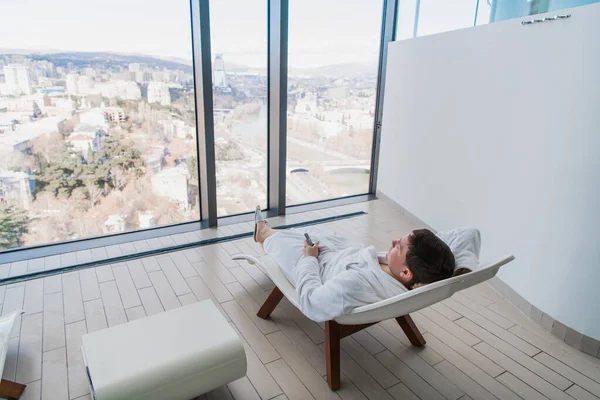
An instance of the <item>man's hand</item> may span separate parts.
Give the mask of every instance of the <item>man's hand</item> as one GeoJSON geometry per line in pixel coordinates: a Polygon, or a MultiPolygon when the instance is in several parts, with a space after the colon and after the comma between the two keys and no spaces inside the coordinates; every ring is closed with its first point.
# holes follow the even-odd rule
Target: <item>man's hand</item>
{"type": "Polygon", "coordinates": [[[319,253],[319,241],[315,242],[313,246],[311,246],[306,242],[308,241],[304,241],[304,255],[307,257],[313,257],[317,258],[319,253]]]}

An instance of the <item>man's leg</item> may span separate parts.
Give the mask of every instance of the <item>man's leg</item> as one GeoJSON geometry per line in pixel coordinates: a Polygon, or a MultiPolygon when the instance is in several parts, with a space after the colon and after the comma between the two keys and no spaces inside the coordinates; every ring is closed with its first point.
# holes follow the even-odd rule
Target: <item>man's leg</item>
{"type": "Polygon", "coordinates": [[[257,223],[256,232],[256,241],[262,245],[263,245],[265,240],[271,236],[272,236],[277,232],[269,226],[266,222],[262,221],[261,221],[257,223]]]}
{"type": "Polygon", "coordinates": [[[257,242],[261,243],[265,252],[275,260],[290,282],[295,286],[295,280],[293,272],[294,267],[302,256],[304,245],[304,237],[302,233],[296,230],[274,230],[262,222],[257,228],[257,242]]]}

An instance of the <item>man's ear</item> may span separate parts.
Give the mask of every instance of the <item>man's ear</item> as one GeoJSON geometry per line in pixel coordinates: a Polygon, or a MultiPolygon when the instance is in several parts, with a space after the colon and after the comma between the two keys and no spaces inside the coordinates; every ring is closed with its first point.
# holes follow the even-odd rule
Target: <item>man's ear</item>
{"type": "Polygon", "coordinates": [[[402,272],[403,275],[409,282],[413,279],[413,275],[411,270],[406,266],[404,266],[404,268],[402,272]]]}

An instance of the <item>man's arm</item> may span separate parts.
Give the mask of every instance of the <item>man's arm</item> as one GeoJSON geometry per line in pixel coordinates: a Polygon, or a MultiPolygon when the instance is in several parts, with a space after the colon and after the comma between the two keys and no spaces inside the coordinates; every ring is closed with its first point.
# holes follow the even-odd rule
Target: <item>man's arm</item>
{"type": "Polygon", "coordinates": [[[297,299],[301,311],[310,319],[314,321],[321,322],[336,318],[344,314],[344,289],[335,278],[324,283],[322,282],[319,271],[319,264],[317,258],[313,256],[304,256],[300,260],[294,269],[297,299]]]}

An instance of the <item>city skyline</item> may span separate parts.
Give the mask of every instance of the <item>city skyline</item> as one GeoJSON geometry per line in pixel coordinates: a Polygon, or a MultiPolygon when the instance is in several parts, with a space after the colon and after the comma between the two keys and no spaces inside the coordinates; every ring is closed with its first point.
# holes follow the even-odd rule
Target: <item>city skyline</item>
{"type": "MultiPolygon", "coordinates": [[[[25,58],[30,58],[33,56],[38,56],[51,57],[52,55],[65,54],[110,54],[123,57],[140,57],[153,58],[160,61],[167,62],[176,62],[191,67],[191,62],[187,63],[182,59],[174,57],[168,57],[139,53],[125,53],[105,51],[100,52],[96,52],[69,50],[43,48],[37,49],[24,49],[0,48],[0,57],[5,56],[21,56],[25,58]]],[[[347,66],[358,67],[362,69],[371,67],[376,68],[376,60],[371,62],[344,62],[329,64],[325,64],[312,67],[302,67],[294,68],[293,66],[289,67],[289,71],[298,73],[299,72],[322,69],[330,67],[347,66]]],[[[255,71],[264,69],[263,74],[266,74],[266,69],[259,67],[246,64],[242,62],[232,62],[229,57],[232,53],[213,53],[212,57],[213,69],[215,60],[219,56],[223,56],[227,73],[238,70],[247,69],[251,71],[255,71]]],[[[133,59],[126,61],[114,61],[115,64],[122,63],[145,63],[142,61],[133,59]]]]}

